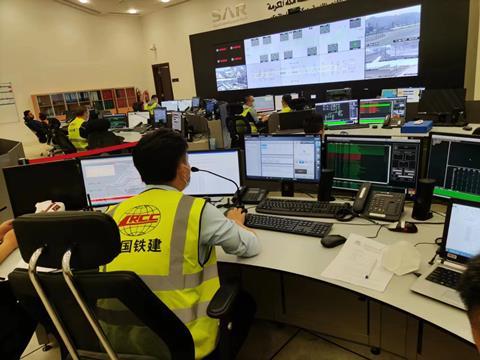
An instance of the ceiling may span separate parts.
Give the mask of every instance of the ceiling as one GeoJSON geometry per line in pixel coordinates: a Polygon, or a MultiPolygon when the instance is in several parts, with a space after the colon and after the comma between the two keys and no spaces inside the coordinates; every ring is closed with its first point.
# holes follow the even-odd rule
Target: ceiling
{"type": "Polygon", "coordinates": [[[121,14],[139,16],[151,13],[163,8],[177,5],[191,0],[171,0],[166,3],[161,2],[161,0],[53,0],[59,3],[96,15],[121,14]],[[135,15],[128,12],[132,9],[138,10],[135,15]]]}

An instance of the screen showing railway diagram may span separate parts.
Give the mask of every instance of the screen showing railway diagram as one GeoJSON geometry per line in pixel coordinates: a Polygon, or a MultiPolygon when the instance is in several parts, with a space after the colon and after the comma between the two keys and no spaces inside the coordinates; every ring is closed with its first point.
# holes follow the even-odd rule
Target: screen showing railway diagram
{"type": "Polygon", "coordinates": [[[316,112],[322,115],[324,119],[324,124],[328,126],[347,125],[353,125],[358,123],[358,100],[346,100],[344,101],[340,101],[323,103],[319,103],[315,105],[316,112]]]}

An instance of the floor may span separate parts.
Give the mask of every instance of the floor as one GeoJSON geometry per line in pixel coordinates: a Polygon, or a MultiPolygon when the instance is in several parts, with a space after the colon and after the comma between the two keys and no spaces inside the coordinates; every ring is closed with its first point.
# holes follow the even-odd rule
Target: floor
{"type": "MultiPolygon", "coordinates": [[[[249,336],[240,353],[237,359],[242,360],[350,360],[363,360],[365,358],[344,349],[306,331],[293,327],[270,322],[257,320],[252,327],[249,336]]],[[[34,360],[60,360],[59,347],[55,347],[48,351],[44,352],[34,336],[24,353],[21,359],[34,360]]]]}

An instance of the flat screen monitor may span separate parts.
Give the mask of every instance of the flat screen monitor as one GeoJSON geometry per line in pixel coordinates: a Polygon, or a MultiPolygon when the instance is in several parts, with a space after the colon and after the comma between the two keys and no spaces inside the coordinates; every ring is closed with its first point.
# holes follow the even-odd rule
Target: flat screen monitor
{"type": "Polygon", "coordinates": [[[383,98],[393,98],[397,97],[397,89],[382,89],[381,96],[383,98]]]}
{"type": "Polygon", "coordinates": [[[397,119],[405,119],[406,115],[407,97],[397,97],[395,98],[388,98],[368,99],[360,100],[359,113],[359,120],[360,124],[383,124],[387,116],[397,119]]]}
{"type": "Polygon", "coordinates": [[[422,94],[418,108],[419,113],[438,114],[450,114],[454,110],[465,110],[466,89],[426,89],[422,94]]]}
{"type": "Polygon", "coordinates": [[[128,127],[131,128],[135,127],[139,124],[143,124],[147,125],[149,121],[150,117],[150,113],[147,111],[143,111],[141,112],[129,112],[128,115],[128,127]]]}
{"type": "Polygon", "coordinates": [[[200,97],[193,97],[191,101],[192,101],[192,108],[195,109],[199,109],[200,107],[200,99],[201,101],[200,97]]]}
{"type": "Polygon", "coordinates": [[[120,129],[127,128],[129,127],[127,115],[125,114],[118,114],[114,115],[108,115],[104,116],[104,119],[108,120],[110,123],[110,129],[120,129]]]}
{"type": "Polygon", "coordinates": [[[154,110],[154,122],[156,126],[161,125],[159,124],[166,125],[167,123],[167,108],[163,107],[159,107],[155,109],[154,110]]]}
{"type": "Polygon", "coordinates": [[[192,99],[186,99],[182,100],[178,100],[178,111],[184,112],[185,111],[188,109],[192,108],[192,99]]]}
{"type": "Polygon", "coordinates": [[[283,31],[239,40],[231,43],[229,47],[224,44],[219,44],[212,49],[212,58],[216,60],[215,71],[218,91],[228,91],[345,82],[387,78],[415,77],[419,72],[419,55],[421,32],[421,4],[383,12],[373,13],[326,23],[309,25],[302,28],[287,28],[283,31]]]}
{"type": "Polygon", "coordinates": [[[419,103],[423,92],[426,89],[423,87],[420,87],[416,88],[401,88],[397,89],[397,96],[400,97],[407,97],[407,102],[410,103],[419,103]]]}
{"type": "MultiPolygon", "coordinates": [[[[237,150],[227,150],[223,151],[213,151],[189,152],[188,157],[190,166],[193,166],[203,170],[207,170],[218,174],[230,179],[240,186],[240,172],[239,155],[237,150]]],[[[190,184],[184,191],[185,194],[195,196],[222,196],[233,195],[237,190],[236,186],[230,182],[205,172],[197,172],[191,174],[190,184]]]]}
{"type": "Polygon", "coordinates": [[[392,191],[408,191],[411,195],[415,191],[419,176],[419,168],[421,153],[421,139],[397,139],[377,137],[331,136],[326,136],[326,168],[335,170],[334,181],[334,187],[339,189],[358,190],[363,182],[370,182],[377,188],[392,191]]]}
{"type": "Polygon", "coordinates": [[[430,144],[428,164],[428,178],[435,179],[437,183],[433,194],[439,197],[460,199],[480,202],[480,138],[472,136],[467,136],[435,133],[431,133],[430,138],[430,144]]]}
{"type": "Polygon", "coordinates": [[[83,181],[86,194],[90,197],[91,205],[95,207],[107,206],[117,204],[127,199],[144,191],[146,186],[142,181],[140,175],[136,169],[131,155],[116,156],[84,159],[80,159],[81,171],[83,175],[83,181]]]}
{"type": "Polygon", "coordinates": [[[172,112],[172,129],[177,131],[182,132],[182,122],[183,116],[181,112],[172,112]]]}
{"type": "MultiPolygon", "coordinates": [[[[283,107],[282,102],[283,96],[285,95],[276,95],[274,98],[275,107],[275,111],[281,111],[283,107]]],[[[297,99],[299,98],[299,94],[297,93],[291,93],[290,96],[291,96],[293,101],[293,99],[297,99]]]]}
{"type": "Polygon", "coordinates": [[[254,106],[257,112],[271,112],[275,110],[274,97],[273,95],[265,95],[267,96],[254,97],[255,101],[254,106]]]}
{"type": "Polygon", "coordinates": [[[180,110],[178,108],[179,106],[178,101],[162,101],[161,103],[161,107],[163,107],[167,108],[167,111],[176,111],[180,110]]]}
{"type": "Polygon", "coordinates": [[[216,105],[216,101],[214,100],[208,100],[206,101],[205,110],[207,115],[210,115],[214,113],[215,111],[216,105]]]}
{"type": "Polygon", "coordinates": [[[321,137],[317,135],[283,135],[252,136],[245,136],[245,154],[246,178],[254,180],[283,180],[303,182],[318,182],[321,174],[321,137]]]}
{"type": "Polygon", "coordinates": [[[79,165],[76,160],[66,160],[39,164],[27,165],[4,168],[3,170],[7,189],[12,207],[13,213],[15,217],[35,212],[35,204],[41,202],[49,200],[56,202],[61,202],[65,204],[67,210],[81,210],[88,207],[84,186],[79,165]]]}
{"type": "Polygon", "coordinates": [[[345,100],[343,101],[337,101],[333,102],[319,103],[315,105],[316,112],[322,115],[324,119],[324,124],[328,126],[345,125],[353,125],[358,123],[358,100],[345,100]]]}

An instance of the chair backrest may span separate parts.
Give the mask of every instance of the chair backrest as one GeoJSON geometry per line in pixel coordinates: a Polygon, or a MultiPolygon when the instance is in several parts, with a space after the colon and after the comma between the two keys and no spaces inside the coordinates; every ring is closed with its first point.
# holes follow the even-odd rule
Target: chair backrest
{"type": "Polygon", "coordinates": [[[77,153],[77,150],[68,137],[61,129],[55,129],[57,130],[53,130],[53,142],[60,147],[65,154],[77,153]]]}
{"type": "Polygon", "coordinates": [[[88,135],[88,149],[91,150],[118,145],[122,143],[122,138],[109,131],[98,132],[94,131],[88,135]]]}
{"type": "MultiPolygon", "coordinates": [[[[27,262],[39,246],[45,250],[38,260],[38,266],[59,269],[65,251],[72,248],[71,265],[74,270],[74,283],[86,304],[97,320],[115,352],[141,359],[165,358],[180,359],[194,359],[193,341],[190,333],[183,323],[169,309],[145,284],[136,274],[126,271],[106,273],[98,271],[98,267],[107,264],[117,256],[121,250],[118,227],[112,218],[105,214],[89,212],[66,212],[23,215],[13,222],[22,258],[27,262]]],[[[102,346],[65,281],[62,273],[39,273],[38,277],[43,288],[69,336],[79,353],[103,353],[102,346]]],[[[30,279],[27,270],[17,269],[8,276],[14,292],[20,302],[31,315],[48,328],[52,330],[52,323],[30,279]]]]}

